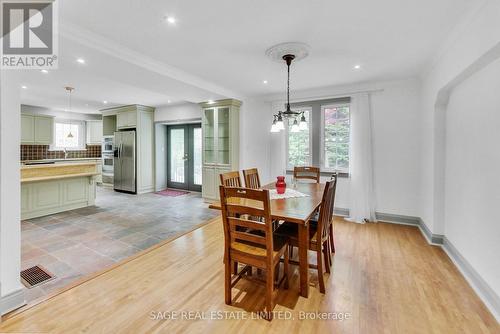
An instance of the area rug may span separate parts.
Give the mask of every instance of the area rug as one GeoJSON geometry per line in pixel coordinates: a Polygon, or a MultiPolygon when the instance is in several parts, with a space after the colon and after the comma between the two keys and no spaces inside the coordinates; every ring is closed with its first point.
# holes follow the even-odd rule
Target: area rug
{"type": "Polygon", "coordinates": [[[190,193],[188,191],[176,190],[171,189],[167,189],[159,192],[154,193],[156,194],[169,197],[175,197],[185,195],[190,193]]]}

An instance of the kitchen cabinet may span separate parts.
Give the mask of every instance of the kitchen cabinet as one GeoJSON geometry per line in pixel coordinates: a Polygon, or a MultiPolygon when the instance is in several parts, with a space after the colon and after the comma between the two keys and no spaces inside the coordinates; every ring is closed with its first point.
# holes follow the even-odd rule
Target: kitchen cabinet
{"type": "Polygon", "coordinates": [[[87,132],[86,141],[88,145],[100,145],[102,144],[103,132],[103,121],[99,120],[91,120],[86,122],[86,128],[87,132]]]}
{"type": "Polygon", "coordinates": [[[53,140],[54,124],[54,118],[50,116],[35,115],[31,115],[21,114],[21,144],[48,145],[52,144],[53,140]]]}
{"type": "Polygon", "coordinates": [[[116,116],[117,117],[116,121],[118,130],[119,129],[126,128],[131,128],[136,127],[137,123],[137,113],[134,109],[130,111],[123,111],[119,112],[116,116]]]}
{"type": "Polygon", "coordinates": [[[102,119],[103,125],[103,136],[113,136],[115,131],[117,130],[117,119],[116,115],[110,115],[108,116],[103,116],[103,121],[102,119]]]}
{"type": "Polygon", "coordinates": [[[81,162],[77,164],[62,164],[31,166],[21,166],[21,219],[29,219],[94,205],[96,194],[96,174],[97,166],[93,162],[83,163],[81,162]]]}
{"type": "Polygon", "coordinates": [[[239,113],[241,102],[237,100],[230,100],[221,100],[211,104],[205,103],[200,104],[203,109],[202,118],[202,133],[203,138],[202,149],[203,168],[202,173],[203,177],[202,186],[202,196],[207,199],[218,199],[219,195],[220,174],[239,169],[239,113]]]}
{"type": "Polygon", "coordinates": [[[26,115],[22,114],[21,117],[21,143],[24,144],[30,144],[34,143],[34,116],[30,115],[26,115]]]}

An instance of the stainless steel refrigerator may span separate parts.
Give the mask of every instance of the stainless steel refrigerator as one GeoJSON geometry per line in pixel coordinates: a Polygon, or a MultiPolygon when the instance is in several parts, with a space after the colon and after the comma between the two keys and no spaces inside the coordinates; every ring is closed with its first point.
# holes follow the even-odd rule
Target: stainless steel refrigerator
{"type": "Polygon", "coordinates": [[[136,135],[135,131],[122,131],[114,133],[114,140],[113,144],[114,150],[114,189],[118,191],[122,191],[136,193],[136,135]]]}

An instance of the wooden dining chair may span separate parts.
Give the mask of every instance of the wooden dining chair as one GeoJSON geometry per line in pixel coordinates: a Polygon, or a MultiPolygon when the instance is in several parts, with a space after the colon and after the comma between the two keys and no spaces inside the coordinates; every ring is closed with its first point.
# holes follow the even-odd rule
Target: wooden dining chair
{"type": "Polygon", "coordinates": [[[236,188],[220,186],[220,194],[224,232],[225,296],[225,303],[229,305],[232,303],[232,288],[253,266],[266,271],[266,288],[265,307],[268,320],[272,320],[272,312],[274,308],[277,291],[276,287],[283,283],[287,290],[289,277],[288,238],[273,234],[270,207],[269,191],[244,188],[236,188]],[[282,256],[284,261],[284,274],[275,287],[275,270],[279,266],[282,256]],[[234,275],[231,263],[236,263],[246,264],[244,268],[234,275]],[[251,206],[244,205],[247,200],[252,202],[251,206]],[[258,217],[260,221],[255,221],[250,217],[258,217]]]}
{"type": "Polygon", "coordinates": [[[294,173],[293,175],[295,180],[305,179],[312,180],[316,181],[316,183],[320,183],[320,168],[316,167],[306,166],[297,166],[295,167],[294,168],[294,173]]]}
{"type": "Polygon", "coordinates": [[[242,184],[240,176],[239,171],[230,171],[232,172],[222,173],[221,172],[220,177],[221,185],[228,187],[242,187],[242,184]]]}
{"type": "Polygon", "coordinates": [[[243,176],[245,183],[246,188],[256,189],[260,189],[261,187],[259,175],[258,170],[257,168],[253,168],[251,169],[243,170],[243,176]]]}
{"type": "MultiPolygon", "coordinates": [[[[331,201],[332,219],[333,219],[334,213],[335,197],[337,182],[338,178],[338,174],[339,173],[336,172],[332,173],[330,181],[334,181],[335,182],[333,194],[333,197],[331,201]]],[[[329,233],[330,242],[329,247],[330,245],[330,254],[335,253],[334,235],[333,224],[333,220],[330,225],[330,235],[329,233]]],[[[329,258],[330,260],[330,265],[331,263],[331,254],[329,258]]]]}
{"type": "MultiPolygon", "coordinates": [[[[321,293],[325,293],[325,286],[323,274],[323,262],[328,273],[330,272],[331,260],[331,256],[329,247],[330,241],[330,235],[333,213],[333,205],[331,202],[334,200],[336,187],[336,180],[333,180],[326,183],[323,195],[317,224],[309,224],[309,250],[316,252],[317,261],[317,265],[310,265],[310,267],[318,270],[318,279],[321,293]]],[[[298,234],[298,228],[297,224],[289,223],[286,222],[281,225],[275,233],[289,238],[290,247],[299,247],[298,234]]],[[[299,264],[291,260],[290,260],[290,263],[299,264]]]]}

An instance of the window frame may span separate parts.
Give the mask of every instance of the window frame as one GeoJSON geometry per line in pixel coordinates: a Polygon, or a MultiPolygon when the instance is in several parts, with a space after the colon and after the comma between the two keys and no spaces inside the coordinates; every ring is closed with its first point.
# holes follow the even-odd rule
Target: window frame
{"type": "Polygon", "coordinates": [[[351,162],[349,158],[349,168],[326,168],[325,163],[325,109],[332,108],[345,107],[349,107],[349,140],[348,144],[349,156],[350,158],[351,150],[351,140],[350,142],[351,134],[351,104],[343,102],[344,103],[333,103],[321,105],[320,130],[320,141],[319,145],[320,153],[319,151],[320,167],[321,171],[328,172],[334,172],[345,173],[349,174],[351,162]]]}
{"type": "MultiPolygon", "coordinates": [[[[312,110],[313,110],[312,106],[300,106],[302,107],[290,108],[294,111],[308,111],[308,115],[306,119],[308,124],[309,144],[309,158],[307,163],[310,167],[312,165],[313,155],[312,131],[312,110]]],[[[288,119],[284,121],[285,125],[285,131],[284,129],[285,138],[286,166],[286,170],[293,169],[294,166],[290,166],[289,163],[289,121],[293,119],[288,119]]]]}
{"type": "Polygon", "coordinates": [[[57,118],[54,120],[53,131],[53,141],[50,147],[50,151],[59,151],[63,150],[70,151],[79,151],[86,150],[86,121],[82,120],[58,119],[57,118]],[[57,124],[65,124],[78,125],[79,129],[78,146],[76,147],[60,147],[56,146],[56,128],[57,124]]]}

